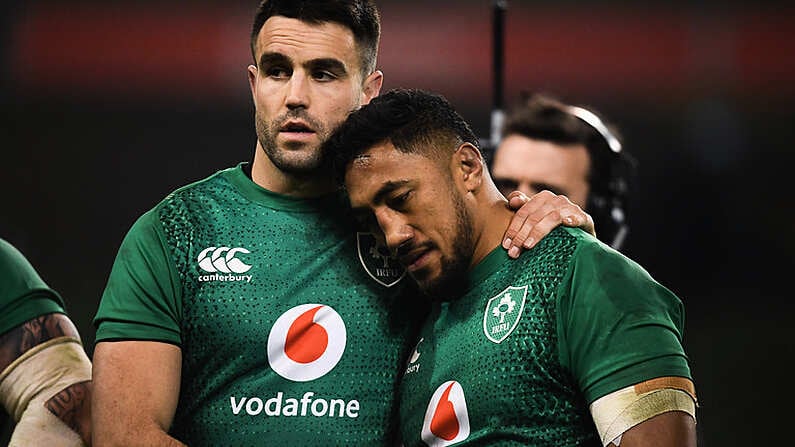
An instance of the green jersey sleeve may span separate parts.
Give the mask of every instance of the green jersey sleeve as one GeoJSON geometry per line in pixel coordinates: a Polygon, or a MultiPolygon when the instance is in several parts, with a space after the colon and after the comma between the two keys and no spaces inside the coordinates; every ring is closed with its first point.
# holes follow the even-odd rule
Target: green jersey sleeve
{"type": "Polygon", "coordinates": [[[683,304],[672,292],[654,280],[641,266],[614,250],[590,238],[584,238],[568,271],[571,280],[562,282],[560,291],[558,329],[561,345],[561,363],[569,368],[589,404],[600,397],[622,388],[647,380],[664,376],[691,377],[682,343],[684,316],[683,304]]]}
{"type": "Polygon", "coordinates": [[[126,235],[119,250],[93,322],[97,329],[96,342],[115,340],[141,340],[160,341],[180,345],[181,297],[180,280],[170,256],[156,208],[141,216],[126,235]]]}
{"type": "Polygon", "coordinates": [[[30,263],[19,250],[4,240],[0,239],[0,334],[4,333],[31,319],[50,313],[64,313],[64,304],[60,296],[45,283],[30,263]]]}

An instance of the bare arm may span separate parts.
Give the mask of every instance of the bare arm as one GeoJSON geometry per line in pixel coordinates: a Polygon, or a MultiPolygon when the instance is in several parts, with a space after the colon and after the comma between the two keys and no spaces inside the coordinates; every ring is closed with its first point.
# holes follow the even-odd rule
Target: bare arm
{"type": "Polygon", "coordinates": [[[94,354],[94,391],[92,405],[93,442],[95,446],[123,446],[172,447],[185,445],[166,434],[173,420],[178,400],[181,371],[181,351],[179,347],[166,343],[145,341],[98,342],[94,354]]]}
{"type": "Polygon", "coordinates": [[[514,190],[508,197],[510,209],[517,210],[504,236],[503,248],[509,250],[509,256],[516,258],[522,250],[531,248],[540,240],[556,227],[562,225],[572,227],[578,227],[595,236],[594,223],[592,217],[571,201],[565,196],[555,194],[546,190],[538,193],[529,198],[520,192],[514,190]]]}
{"type": "MultiPolygon", "coordinates": [[[[685,412],[677,411],[670,411],[653,417],[626,431],[621,438],[619,447],[696,447],[696,426],[694,418],[685,412]]],[[[610,443],[609,447],[615,447],[614,443],[610,443]]]]}

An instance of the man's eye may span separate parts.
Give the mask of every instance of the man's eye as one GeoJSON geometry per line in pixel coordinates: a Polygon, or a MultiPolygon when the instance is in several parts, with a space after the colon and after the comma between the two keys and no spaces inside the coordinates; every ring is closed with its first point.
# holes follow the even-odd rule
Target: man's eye
{"type": "Polygon", "coordinates": [[[532,187],[534,194],[544,190],[547,190],[557,195],[566,195],[566,192],[561,189],[547,184],[541,183],[533,183],[532,187]]]}
{"type": "Polygon", "coordinates": [[[322,81],[331,81],[337,79],[337,76],[332,73],[328,71],[318,71],[312,74],[315,80],[322,81]]]}
{"type": "Polygon", "coordinates": [[[392,208],[398,209],[406,205],[406,203],[411,197],[412,191],[408,191],[404,193],[394,197],[390,199],[388,205],[392,208]]]}
{"type": "Polygon", "coordinates": [[[505,195],[509,194],[509,193],[518,189],[518,183],[515,181],[507,179],[494,179],[494,182],[497,187],[499,191],[505,195]]]}
{"type": "Polygon", "coordinates": [[[511,191],[515,190],[520,184],[512,180],[501,178],[494,178],[494,184],[498,186],[496,187],[501,190],[504,189],[511,191]]]}
{"type": "Polygon", "coordinates": [[[265,72],[267,76],[272,78],[283,79],[289,77],[289,73],[288,70],[282,67],[269,67],[265,72]]]}

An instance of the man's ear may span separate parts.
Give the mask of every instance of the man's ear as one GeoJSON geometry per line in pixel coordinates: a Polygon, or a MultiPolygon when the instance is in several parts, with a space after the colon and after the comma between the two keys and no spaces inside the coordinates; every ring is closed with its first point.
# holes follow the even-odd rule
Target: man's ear
{"type": "Polygon", "coordinates": [[[383,82],[383,74],[380,70],[376,70],[366,78],[363,83],[362,96],[362,105],[366,105],[374,98],[379,95],[383,82]]]}
{"type": "Polygon", "coordinates": [[[483,182],[484,168],[483,158],[478,148],[470,143],[462,143],[454,154],[453,160],[455,165],[454,168],[458,171],[459,177],[468,192],[472,192],[478,189],[483,182]]]}
{"type": "Polygon", "coordinates": [[[252,96],[255,100],[255,106],[256,104],[256,84],[258,71],[258,67],[252,64],[247,67],[248,79],[252,96]]]}

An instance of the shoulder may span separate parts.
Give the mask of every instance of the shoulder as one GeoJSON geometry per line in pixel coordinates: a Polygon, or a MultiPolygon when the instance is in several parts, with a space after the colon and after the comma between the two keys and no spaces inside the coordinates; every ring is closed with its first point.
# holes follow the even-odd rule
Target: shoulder
{"type": "Polygon", "coordinates": [[[207,177],[183,186],[171,192],[151,208],[138,217],[130,231],[135,232],[158,227],[162,225],[169,226],[181,221],[191,220],[186,216],[198,208],[204,208],[218,202],[219,191],[230,187],[229,178],[238,175],[243,175],[239,165],[218,171],[207,177]]]}
{"type": "Polygon", "coordinates": [[[16,247],[4,240],[0,239],[0,334],[27,320],[46,313],[63,312],[63,301],[59,294],[48,286],[30,262],[16,247]]]}
{"type": "Polygon", "coordinates": [[[204,197],[223,187],[228,187],[230,184],[230,179],[237,176],[244,175],[239,165],[238,166],[218,171],[209,176],[183,186],[171,192],[153,208],[158,210],[168,206],[175,201],[181,201],[200,200],[204,197]]]}
{"type": "Polygon", "coordinates": [[[531,266],[535,266],[546,265],[548,269],[554,266],[556,270],[562,269],[566,270],[573,260],[576,253],[581,245],[589,243],[589,235],[581,230],[564,227],[557,227],[542,239],[538,243],[535,247],[528,251],[520,258],[524,264],[523,268],[531,268],[531,266]]]}
{"type": "Polygon", "coordinates": [[[42,289],[47,287],[36,270],[21,251],[7,241],[0,239],[0,278],[4,279],[1,283],[0,290],[21,288],[26,289],[42,289]]]}
{"type": "Polygon", "coordinates": [[[603,311],[610,309],[620,313],[642,314],[661,312],[674,316],[677,321],[681,319],[683,310],[681,300],[669,289],[654,279],[646,269],[633,260],[590,235],[578,229],[563,228],[576,242],[576,248],[571,260],[564,291],[583,308],[599,309],[603,311]]]}
{"type": "Polygon", "coordinates": [[[0,273],[4,277],[7,271],[15,271],[21,269],[27,270],[32,268],[26,259],[18,249],[8,242],[0,238],[0,273]]]}
{"type": "Polygon", "coordinates": [[[573,262],[580,271],[592,272],[602,278],[619,277],[629,279],[634,278],[649,281],[654,281],[646,269],[635,261],[584,231],[578,228],[561,227],[560,231],[565,231],[576,243],[576,252],[573,258],[573,262]]]}
{"type": "Polygon", "coordinates": [[[549,268],[554,266],[556,271],[561,273],[565,272],[564,284],[570,284],[569,287],[576,289],[579,284],[587,284],[589,288],[618,286],[623,289],[628,283],[655,283],[647,271],[637,263],[579,228],[557,227],[538,243],[536,247],[528,252],[525,262],[526,266],[537,265],[545,265],[549,268]]]}

